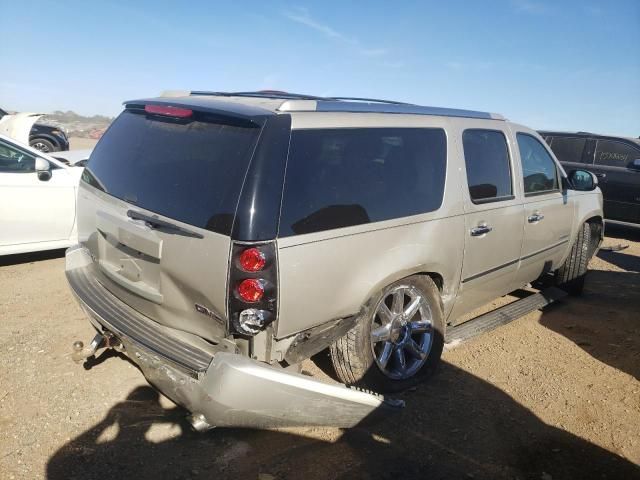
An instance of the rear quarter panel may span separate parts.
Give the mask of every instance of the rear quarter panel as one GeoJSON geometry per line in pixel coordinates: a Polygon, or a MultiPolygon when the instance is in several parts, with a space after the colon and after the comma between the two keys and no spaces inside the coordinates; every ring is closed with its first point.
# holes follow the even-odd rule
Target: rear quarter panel
{"type": "Polygon", "coordinates": [[[447,119],[436,117],[322,114],[294,114],[292,128],[357,127],[407,127],[444,128],[447,133],[447,173],[442,207],[433,212],[363,225],[278,239],[279,275],[279,315],[276,330],[276,338],[282,338],[335,319],[357,314],[374,294],[390,283],[413,274],[428,272],[436,273],[443,278],[442,294],[445,317],[450,311],[459,285],[464,247],[464,221],[461,192],[460,160],[456,155],[455,140],[447,132],[447,119]]]}

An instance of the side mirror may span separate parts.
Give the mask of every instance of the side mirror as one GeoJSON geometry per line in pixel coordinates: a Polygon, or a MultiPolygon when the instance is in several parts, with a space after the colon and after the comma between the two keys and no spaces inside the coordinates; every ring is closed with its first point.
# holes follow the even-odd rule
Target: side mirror
{"type": "Polygon", "coordinates": [[[640,159],[636,159],[629,164],[629,168],[635,170],[640,170],[640,159]]]}
{"type": "Polygon", "coordinates": [[[595,189],[598,185],[598,181],[596,176],[591,172],[584,170],[573,170],[568,173],[568,178],[571,184],[571,189],[578,191],[591,191],[595,189]]]}
{"type": "Polygon", "coordinates": [[[52,175],[51,171],[51,167],[50,162],[38,156],[35,160],[35,168],[39,181],[47,181],[51,179],[52,175]]]}

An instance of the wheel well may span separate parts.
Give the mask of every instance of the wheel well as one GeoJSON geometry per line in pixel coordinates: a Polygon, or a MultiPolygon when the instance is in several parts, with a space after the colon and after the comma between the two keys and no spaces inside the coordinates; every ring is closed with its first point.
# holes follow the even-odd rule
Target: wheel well
{"type": "Polygon", "coordinates": [[[433,272],[424,272],[420,275],[425,275],[430,277],[436,285],[441,294],[443,290],[443,278],[440,274],[433,272]]]}
{"type": "Polygon", "coordinates": [[[599,216],[595,216],[590,218],[585,221],[589,226],[591,231],[589,250],[589,256],[592,256],[595,252],[600,244],[603,234],[604,223],[603,222],[603,218],[599,216]]]}
{"type": "Polygon", "coordinates": [[[438,289],[439,293],[440,303],[440,307],[444,313],[444,305],[443,294],[444,282],[443,278],[439,273],[433,272],[422,272],[417,274],[430,277],[438,289]]]}

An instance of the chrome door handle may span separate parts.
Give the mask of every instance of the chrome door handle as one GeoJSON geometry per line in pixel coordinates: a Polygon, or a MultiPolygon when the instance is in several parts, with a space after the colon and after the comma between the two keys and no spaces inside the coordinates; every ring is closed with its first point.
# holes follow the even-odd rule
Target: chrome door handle
{"type": "Polygon", "coordinates": [[[599,178],[606,178],[606,173],[595,173],[596,177],[599,178]]]}
{"type": "Polygon", "coordinates": [[[485,224],[481,224],[476,227],[475,227],[470,230],[471,236],[481,236],[486,234],[492,231],[492,227],[489,226],[485,224]]]}
{"type": "Polygon", "coordinates": [[[544,215],[543,215],[539,213],[534,213],[534,214],[528,217],[527,219],[529,223],[536,223],[544,219],[544,215]]]}

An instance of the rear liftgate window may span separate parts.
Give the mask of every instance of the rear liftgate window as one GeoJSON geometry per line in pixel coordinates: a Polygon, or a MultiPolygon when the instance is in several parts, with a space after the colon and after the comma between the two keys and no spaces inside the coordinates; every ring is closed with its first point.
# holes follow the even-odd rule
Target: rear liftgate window
{"type": "Polygon", "coordinates": [[[117,119],[94,150],[83,177],[84,181],[118,198],[151,211],[185,223],[227,235],[230,233],[235,209],[244,177],[260,131],[259,127],[247,122],[224,119],[195,112],[191,118],[174,118],[147,114],[142,110],[126,110],[117,119]]]}
{"type": "Polygon", "coordinates": [[[303,234],[415,215],[438,209],[442,203],[446,168],[446,137],[443,129],[407,128],[355,128],[351,129],[296,130],[292,132],[290,153],[287,169],[280,226],[280,236],[303,234]]]}

